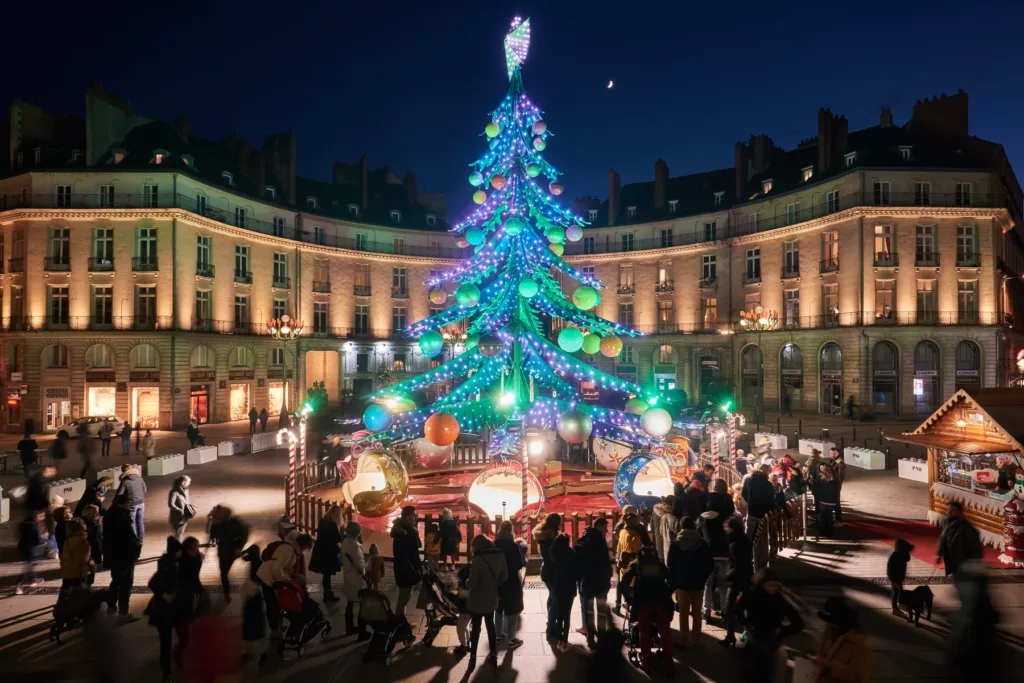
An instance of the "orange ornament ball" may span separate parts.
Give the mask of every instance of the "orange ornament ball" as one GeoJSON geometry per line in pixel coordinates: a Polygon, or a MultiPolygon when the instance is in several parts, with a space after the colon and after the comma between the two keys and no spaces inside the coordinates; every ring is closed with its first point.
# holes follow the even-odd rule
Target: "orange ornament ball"
{"type": "Polygon", "coordinates": [[[424,426],[424,435],[427,440],[435,446],[442,447],[452,444],[456,441],[459,435],[459,425],[457,420],[454,416],[444,413],[437,413],[428,418],[424,426]]]}
{"type": "Polygon", "coordinates": [[[613,335],[602,338],[600,345],[600,350],[603,355],[610,358],[616,357],[621,353],[623,346],[622,340],[613,335]]]}
{"type": "Polygon", "coordinates": [[[506,180],[504,176],[500,174],[495,174],[491,179],[491,186],[495,189],[500,189],[504,187],[506,180]]]}

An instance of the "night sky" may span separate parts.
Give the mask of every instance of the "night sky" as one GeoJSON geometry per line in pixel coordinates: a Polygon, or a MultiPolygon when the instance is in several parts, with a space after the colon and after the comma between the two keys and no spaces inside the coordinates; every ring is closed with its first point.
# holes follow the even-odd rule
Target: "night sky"
{"type": "Polygon", "coordinates": [[[554,135],[546,155],[565,175],[566,197],[606,194],[606,171],[613,166],[626,182],[652,180],[654,159],[664,157],[672,175],[732,166],[734,142],[762,132],[787,149],[816,133],[816,111],[824,105],[848,117],[851,130],[876,124],[881,107],[892,106],[897,124],[908,120],[914,100],[962,88],[970,94],[970,133],[1004,144],[1019,176],[1024,176],[1021,77],[1024,55],[1019,38],[1024,9],[1012,2],[903,1],[842,3],[802,2],[627,2],[548,0],[544,2],[200,2],[184,0],[172,3],[18,3],[18,9],[5,8],[4,67],[0,96],[5,103],[17,96],[82,118],[85,86],[92,80],[130,100],[140,113],[166,119],[187,114],[193,133],[218,139],[236,130],[258,147],[268,134],[292,128],[298,135],[300,174],[328,180],[333,160],[353,161],[366,152],[372,165],[416,172],[420,189],[447,191],[452,218],[470,204],[466,165],[484,151],[483,126],[508,87],[501,42],[513,15],[531,16],[533,42],[523,74],[527,92],[542,109],[554,135]]]}

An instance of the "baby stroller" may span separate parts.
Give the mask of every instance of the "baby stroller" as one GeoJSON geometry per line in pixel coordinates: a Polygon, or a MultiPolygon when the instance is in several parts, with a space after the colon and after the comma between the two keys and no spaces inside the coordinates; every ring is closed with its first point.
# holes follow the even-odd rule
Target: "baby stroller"
{"type": "Polygon", "coordinates": [[[396,615],[392,610],[389,600],[382,592],[369,589],[363,589],[358,592],[361,618],[374,630],[362,659],[363,663],[377,660],[383,662],[386,667],[389,663],[396,645],[401,642],[407,647],[411,646],[415,639],[413,632],[404,618],[396,615]]]}
{"type": "Polygon", "coordinates": [[[457,624],[458,615],[461,610],[457,595],[450,593],[448,587],[435,571],[428,570],[423,580],[421,591],[421,602],[425,603],[423,608],[427,623],[427,628],[422,640],[425,646],[431,646],[436,637],[444,626],[453,626],[457,624]]]}
{"type": "Polygon", "coordinates": [[[281,624],[282,640],[278,648],[280,653],[290,650],[301,656],[301,649],[318,635],[325,641],[331,633],[331,624],[324,616],[320,606],[314,601],[310,599],[304,587],[295,580],[275,583],[274,590],[281,610],[282,618],[281,624]]]}
{"type": "MultiPolygon", "coordinates": [[[[639,621],[633,618],[632,610],[630,610],[628,619],[625,628],[625,640],[627,648],[627,656],[630,663],[635,667],[640,668],[642,664],[641,655],[641,646],[639,621]]],[[[658,630],[652,624],[652,640],[651,653],[653,658],[660,658],[662,654],[662,648],[658,630]]]]}
{"type": "Polygon", "coordinates": [[[82,626],[89,616],[96,611],[107,598],[107,591],[92,591],[89,586],[82,584],[61,591],[53,609],[54,622],[49,631],[49,639],[62,646],[61,635],[64,631],[82,626]]]}

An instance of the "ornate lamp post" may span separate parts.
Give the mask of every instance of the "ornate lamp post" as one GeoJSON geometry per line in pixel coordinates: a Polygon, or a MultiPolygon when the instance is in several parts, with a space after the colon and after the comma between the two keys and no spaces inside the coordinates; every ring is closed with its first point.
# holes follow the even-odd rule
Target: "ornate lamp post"
{"type": "Polygon", "coordinates": [[[778,313],[773,310],[766,310],[758,305],[754,310],[750,311],[741,310],[739,323],[744,331],[757,333],[757,345],[760,356],[758,367],[758,377],[759,389],[756,408],[756,420],[758,424],[758,431],[764,408],[763,401],[764,383],[763,376],[764,354],[761,344],[761,332],[775,330],[778,324],[778,313]]]}
{"type": "MultiPolygon", "coordinates": [[[[286,343],[298,339],[301,335],[304,329],[304,322],[294,319],[287,315],[284,315],[279,318],[272,319],[267,322],[267,326],[271,336],[276,339],[286,343]]],[[[287,363],[285,358],[283,365],[283,375],[285,391],[284,402],[282,411],[287,413],[289,402],[289,381],[287,363]]]]}
{"type": "MultiPolygon", "coordinates": [[[[305,411],[304,410],[298,426],[298,434],[291,430],[283,429],[278,432],[277,442],[280,446],[287,439],[289,450],[289,507],[288,511],[289,519],[294,522],[296,518],[296,446],[298,446],[298,465],[301,469],[305,461],[306,439],[305,411]]],[[[286,344],[296,340],[301,336],[304,328],[302,321],[294,319],[287,315],[283,315],[279,318],[272,319],[267,322],[268,331],[272,337],[286,344]]],[[[288,412],[290,386],[286,358],[282,368],[285,391],[284,402],[282,412],[288,412]]]]}

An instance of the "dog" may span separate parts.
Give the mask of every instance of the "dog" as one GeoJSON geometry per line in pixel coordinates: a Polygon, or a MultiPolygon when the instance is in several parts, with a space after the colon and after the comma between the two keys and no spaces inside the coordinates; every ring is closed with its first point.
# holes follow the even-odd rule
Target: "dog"
{"type": "Polygon", "coordinates": [[[925,618],[930,621],[932,616],[933,600],[933,594],[931,590],[928,586],[920,586],[912,590],[904,590],[900,597],[900,605],[906,609],[908,622],[913,622],[915,626],[919,624],[920,617],[926,612],[925,618]]]}

